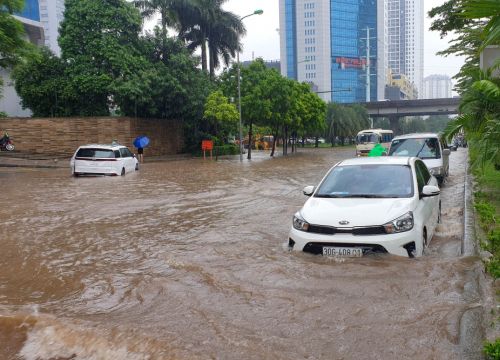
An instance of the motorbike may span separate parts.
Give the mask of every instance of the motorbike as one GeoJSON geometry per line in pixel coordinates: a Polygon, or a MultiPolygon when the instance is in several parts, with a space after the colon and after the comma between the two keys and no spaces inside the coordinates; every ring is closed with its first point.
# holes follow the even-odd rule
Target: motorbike
{"type": "Polygon", "coordinates": [[[6,136],[5,136],[0,139],[0,151],[12,151],[16,148],[15,147],[10,137],[6,136]]]}

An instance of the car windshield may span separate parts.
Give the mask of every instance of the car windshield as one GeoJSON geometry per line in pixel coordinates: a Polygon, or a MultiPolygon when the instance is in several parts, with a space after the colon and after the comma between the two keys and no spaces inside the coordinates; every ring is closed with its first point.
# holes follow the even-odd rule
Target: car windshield
{"type": "Polygon", "coordinates": [[[88,148],[82,148],[77,151],[76,157],[95,158],[115,158],[115,153],[111,150],[106,149],[88,148]]]}
{"type": "Polygon", "coordinates": [[[364,134],[359,134],[356,139],[358,144],[367,143],[378,143],[379,141],[379,137],[377,134],[371,133],[368,133],[364,134]]]}
{"type": "Polygon", "coordinates": [[[413,196],[413,185],[411,167],[404,165],[347,165],[345,166],[337,166],[332,170],[320,185],[315,197],[332,198],[407,198],[413,196]]]}
{"type": "Polygon", "coordinates": [[[389,153],[390,156],[411,156],[418,157],[422,159],[438,159],[441,157],[439,143],[437,138],[411,138],[407,139],[397,139],[392,141],[389,153]]]}

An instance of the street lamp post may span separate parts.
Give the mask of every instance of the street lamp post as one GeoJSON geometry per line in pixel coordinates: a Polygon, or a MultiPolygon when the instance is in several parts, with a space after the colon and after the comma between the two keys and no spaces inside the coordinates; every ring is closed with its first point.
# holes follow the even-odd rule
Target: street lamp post
{"type": "MultiPolygon", "coordinates": [[[[243,160],[243,153],[242,130],[242,121],[241,98],[241,87],[240,64],[239,57],[240,49],[238,49],[237,54],[237,77],[238,97],[239,119],[239,136],[240,158],[241,163],[243,160]]],[[[263,10],[257,9],[259,10],[256,10],[252,13],[247,15],[240,18],[240,22],[241,21],[246,18],[255,15],[259,15],[263,14],[263,10]]],[[[248,145],[251,146],[251,144],[248,145]]]]}

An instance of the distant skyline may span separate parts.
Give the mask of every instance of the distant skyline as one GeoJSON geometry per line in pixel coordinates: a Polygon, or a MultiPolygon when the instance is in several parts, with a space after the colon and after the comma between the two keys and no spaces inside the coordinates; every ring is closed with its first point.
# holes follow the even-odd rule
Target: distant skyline
{"type": "MultiPolygon", "coordinates": [[[[261,57],[267,60],[280,60],[279,33],[279,5],[278,0],[254,0],[250,2],[244,2],[240,0],[230,0],[224,5],[224,9],[231,11],[240,16],[244,16],[250,14],[257,9],[262,9],[265,14],[250,17],[243,20],[247,30],[247,34],[242,40],[243,46],[243,50],[239,58],[243,61],[254,58],[261,57]]],[[[436,56],[436,52],[443,50],[448,47],[448,42],[454,37],[450,36],[444,39],[440,39],[439,34],[428,30],[432,20],[426,15],[432,8],[442,4],[447,0],[424,0],[424,8],[426,16],[424,20],[425,31],[424,40],[424,76],[428,76],[434,74],[445,74],[452,77],[459,71],[465,60],[460,57],[446,57],[436,56]]]]}

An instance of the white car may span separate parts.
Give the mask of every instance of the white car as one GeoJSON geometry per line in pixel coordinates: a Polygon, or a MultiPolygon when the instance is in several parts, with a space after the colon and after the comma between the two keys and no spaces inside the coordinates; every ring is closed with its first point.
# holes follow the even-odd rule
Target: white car
{"type": "Polygon", "coordinates": [[[415,157],[370,157],[345,160],[331,168],[317,187],[311,186],[305,187],[303,191],[305,195],[310,196],[300,211],[295,214],[289,236],[289,247],[294,250],[337,257],[360,257],[369,253],[387,253],[408,257],[421,256],[425,248],[431,240],[440,217],[440,191],[437,185],[437,181],[429,172],[423,161],[415,157]]]}
{"type": "Polygon", "coordinates": [[[100,175],[124,175],[128,172],[135,171],[139,169],[138,161],[136,157],[126,146],[115,144],[108,145],[98,144],[90,144],[79,147],[71,158],[70,163],[72,174],[76,176],[87,174],[100,175]]]}
{"type": "Polygon", "coordinates": [[[416,133],[414,134],[409,134],[396,137],[392,140],[389,152],[389,156],[413,156],[421,158],[428,168],[432,175],[436,177],[440,186],[449,173],[449,160],[450,150],[443,147],[437,134],[433,133],[416,133]]]}

